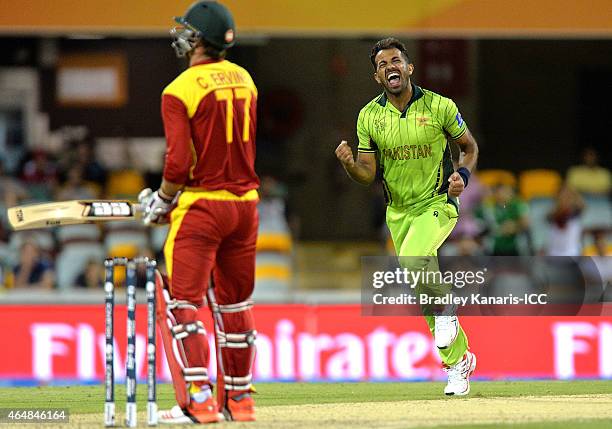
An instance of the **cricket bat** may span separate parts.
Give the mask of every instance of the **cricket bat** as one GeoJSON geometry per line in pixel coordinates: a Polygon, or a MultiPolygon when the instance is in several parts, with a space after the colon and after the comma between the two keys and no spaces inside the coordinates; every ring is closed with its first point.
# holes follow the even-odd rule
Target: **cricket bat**
{"type": "Polygon", "coordinates": [[[66,225],[83,224],[108,221],[137,219],[142,211],[141,205],[124,200],[74,200],[70,201],[43,203],[26,205],[9,208],[7,212],[9,222],[13,230],[17,231],[66,225]]]}

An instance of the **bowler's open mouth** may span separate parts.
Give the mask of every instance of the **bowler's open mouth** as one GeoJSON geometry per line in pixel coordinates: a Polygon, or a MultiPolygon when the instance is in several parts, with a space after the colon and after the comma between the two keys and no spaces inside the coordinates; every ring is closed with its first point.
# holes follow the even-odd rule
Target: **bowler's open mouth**
{"type": "Polygon", "coordinates": [[[395,88],[400,86],[401,78],[399,72],[392,72],[387,75],[387,80],[390,86],[395,88]]]}

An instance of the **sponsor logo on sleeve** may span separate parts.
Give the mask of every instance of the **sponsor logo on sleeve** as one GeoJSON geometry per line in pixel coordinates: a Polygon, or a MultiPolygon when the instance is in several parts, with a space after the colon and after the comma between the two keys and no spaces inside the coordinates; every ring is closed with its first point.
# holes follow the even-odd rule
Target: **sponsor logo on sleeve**
{"type": "Polygon", "coordinates": [[[458,112],[455,118],[459,127],[462,127],[464,123],[464,122],[460,113],[458,112]]]}

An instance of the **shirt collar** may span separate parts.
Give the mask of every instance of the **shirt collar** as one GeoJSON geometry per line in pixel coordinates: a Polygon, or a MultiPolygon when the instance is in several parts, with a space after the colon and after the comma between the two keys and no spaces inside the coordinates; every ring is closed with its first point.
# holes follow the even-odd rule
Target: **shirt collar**
{"type": "MultiPolygon", "coordinates": [[[[401,117],[405,117],[408,110],[412,104],[424,95],[423,91],[420,87],[416,85],[411,82],[412,90],[412,96],[404,110],[401,112],[401,117]]],[[[398,111],[391,103],[389,103],[385,92],[383,92],[376,101],[376,102],[383,107],[386,107],[393,110],[398,111]]]]}
{"type": "Polygon", "coordinates": [[[221,58],[216,59],[210,58],[209,59],[203,60],[193,64],[189,67],[193,67],[195,66],[208,64],[221,62],[225,60],[221,58]]]}

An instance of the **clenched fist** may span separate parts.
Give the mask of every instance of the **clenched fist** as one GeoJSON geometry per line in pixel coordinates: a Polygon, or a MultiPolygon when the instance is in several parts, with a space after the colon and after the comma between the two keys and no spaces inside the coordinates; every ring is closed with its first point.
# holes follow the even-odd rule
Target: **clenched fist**
{"type": "Polygon", "coordinates": [[[464,181],[459,173],[455,172],[448,179],[449,183],[448,194],[452,197],[458,197],[463,191],[465,187],[464,181]]]}
{"type": "Polygon", "coordinates": [[[355,162],[351,148],[345,140],[342,140],[338,146],[335,151],[336,156],[342,164],[346,167],[353,167],[355,164],[355,162]]]}

